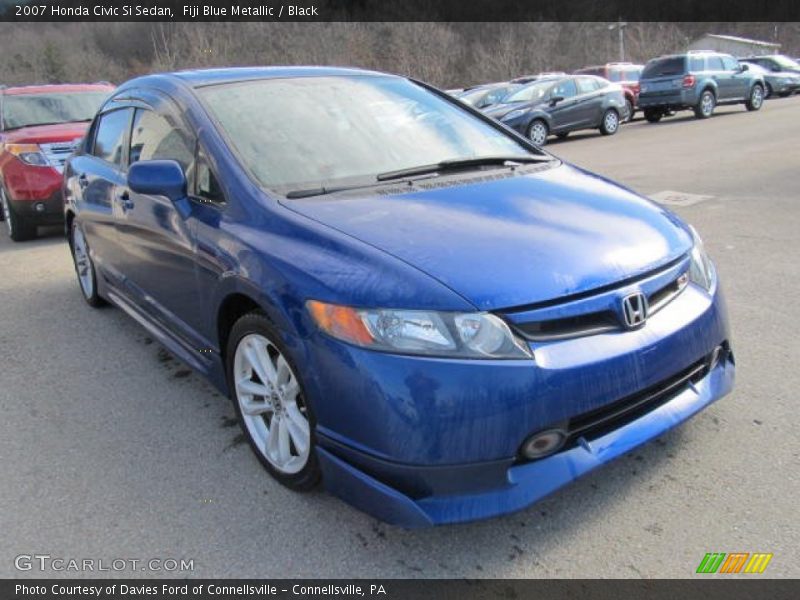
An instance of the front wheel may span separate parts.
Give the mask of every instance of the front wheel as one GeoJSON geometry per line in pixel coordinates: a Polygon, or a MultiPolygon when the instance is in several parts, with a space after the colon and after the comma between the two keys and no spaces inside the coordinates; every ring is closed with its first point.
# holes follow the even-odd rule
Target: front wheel
{"type": "Polygon", "coordinates": [[[713,92],[709,90],[704,90],[694,110],[695,116],[699,119],[705,119],[711,117],[714,111],[716,103],[716,99],[713,92]]]}
{"type": "Polygon", "coordinates": [[[657,123],[661,120],[664,115],[662,111],[654,109],[644,109],[644,115],[645,119],[650,123],[657,123]]]}
{"type": "Polygon", "coordinates": [[[600,126],[600,132],[604,135],[613,135],[618,131],[620,122],[618,112],[613,109],[608,109],[604,114],[600,126]]]}
{"type": "Polygon", "coordinates": [[[13,241],[17,242],[29,240],[35,238],[37,233],[36,226],[26,222],[24,218],[16,213],[9,201],[4,189],[0,186],[0,203],[2,206],[3,219],[6,223],[7,229],[9,236],[13,241]]]}
{"type": "Polygon", "coordinates": [[[547,124],[542,119],[535,119],[530,125],[528,129],[528,137],[532,143],[538,146],[545,146],[549,132],[547,124]]]}
{"type": "Polygon", "coordinates": [[[755,84],[752,89],[745,105],[748,111],[758,111],[762,107],[764,98],[764,90],[760,84],[755,84]]]}
{"type": "Polygon", "coordinates": [[[277,481],[293,490],[306,491],[314,487],[321,480],[321,473],[315,450],[313,431],[314,419],[297,373],[278,333],[265,315],[255,312],[241,317],[232,328],[227,354],[228,379],[235,408],[242,428],[252,449],[262,464],[277,481]]]}

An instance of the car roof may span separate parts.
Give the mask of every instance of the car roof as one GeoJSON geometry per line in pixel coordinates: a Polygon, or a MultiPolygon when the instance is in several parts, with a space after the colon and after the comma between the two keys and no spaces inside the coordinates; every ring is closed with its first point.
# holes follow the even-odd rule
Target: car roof
{"type": "Polygon", "coordinates": [[[286,78],[317,77],[387,76],[393,76],[385,73],[354,68],[307,66],[272,66],[270,67],[245,67],[202,69],[187,70],[163,74],[159,76],[180,80],[192,87],[221,84],[252,80],[286,78]]]}
{"type": "Polygon", "coordinates": [[[113,90],[115,86],[109,83],[95,83],[91,84],[52,84],[4,87],[0,86],[0,91],[6,95],[29,95],[42,94],[56,92],[64,92],[107,91],[113,90]]]}

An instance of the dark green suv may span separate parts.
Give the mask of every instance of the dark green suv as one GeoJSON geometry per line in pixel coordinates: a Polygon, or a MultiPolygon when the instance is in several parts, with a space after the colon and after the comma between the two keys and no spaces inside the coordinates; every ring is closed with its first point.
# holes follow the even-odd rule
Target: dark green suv
{"type": "Polygon", "coordinates": [[[750,71],[746,65],[742,65],[731,55],[707,51],[691,52],[660,57],[647,62],[641,76],[638,103],[648,121],[654,123],[678,110],[693,110],[697,118],[709,118],[717,105],[743,103],[749,111],[759,110],[763,103],[766,87],[762,76],[750,71]]]}

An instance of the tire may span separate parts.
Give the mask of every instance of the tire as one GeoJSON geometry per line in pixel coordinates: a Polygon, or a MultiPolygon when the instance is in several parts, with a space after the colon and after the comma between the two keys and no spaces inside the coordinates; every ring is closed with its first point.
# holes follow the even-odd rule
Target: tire
{"type": "Polygon", "coordinates": [[[298,370],[271,321],[261,312],[253,312],[241,317],[231,329],[226,356],[226,367],[231,396],[240,425],[253,451],[265,469],[281,484],[295,491],[309,491],[321,481],[321,472],[315,450],[314,427],[316,422],[309,404],[306,400],[298,370]]]}
{"type": "Polygon", "coordinates": [[[630,123],[633,119],[635,109],[633,104],[629,98],[626,98],[625,102],[627,114],[627,116],[622,123],[630,123]]]}
{"type": "Polygon", "coordinates": [[[755,84],[752,89],[745,104],[747,111],[759,111],[763,105],[764,97],[764,88],[759,84],[755,84]]]}
{"type": "Polygon", "coordinates": [[[547,137],[549,134],[549,129],[545,121],[541,119],[534,119],[528,127],[527,134],[528,139],[537,146],[544,146],[547,142],[547,137]]]}
{"type": "Polygon", "coordinates": [[[772,87],[769,83],[766,83],[765,99],[767,98],[771,98],[774,94],[772,87]]]}
{"type": "Polygon", "coordinates": [[[98,292],[96,272],[89,251],[89,247],[82,229],[76,220],[73,220],[70,227],[69,238],[69,243],[78,282],[84,300],[93,308],[99,308],[107,304],[105,300],[99,296],[98,292]]]}
{"type": "Polygon", "coordinates": [[[714,94],[710,89],[707,89],[702,92],[699,100],[694,108],[694,113],[697,119],[705,119],[711,117],[714,111],[716,104],[716,98],[714,94]]]}
{"type": "Polygon", "coordinates": [[[600,125],[600,130],[601,134],[606,136],[613,135],[619,130],[620,120],[618,112],[614,109],[607,109],[603,115],[600,125]]]}
{"type": "Polygon", "coordinates": [[[655,109],[644,109],[644,115],[645,119],[650,123],[657,123],[661,120],[664,115],[664,113],[659,110],[655,109]]]}
{"type": "Polygon", "coordinates": [[[37,230],[36,226],[26,222],[24,218],[18,215],[8,200],[5,190],[0,185],[0,203],[6,224],[9,236],[13,241],[18,242],[29,240],[35,238],[37,234],[37,230]]]}

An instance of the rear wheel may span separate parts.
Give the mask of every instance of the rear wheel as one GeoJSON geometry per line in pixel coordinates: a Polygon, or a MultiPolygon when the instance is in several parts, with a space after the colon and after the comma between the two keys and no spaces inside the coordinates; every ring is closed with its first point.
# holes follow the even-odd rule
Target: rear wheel
{"type": "Polygon", "coordinates": [[[714,93],[709,89],[703,91],[697,104],[694,109],[695,116],[699,119],[705,119],[711,117],[714,111],[716,103],[716,99],[714,93]]]}
{"type": "Polygon", "coordinates": [[[624,121],[626,123],[632,121],[634,113],[634,106],[630,99],[626,98],[625,102],[627,115],[624,121]]]}
{"type": "Polygon", "coordinates": [[[24,218],[17,214],[9,201],[4,189],[0,186],[0,204],[2,204],[2,210],[10,238],[16,242],[24,241],[35,238],[37,233],[36,226],[27,222],[24,218]]]}
{"type": "Polygon", "coordinates": [[[604,135],[613,135],[618,131],[620,122],[619,115],[615,109],[608,109],[604,114],[600,126],[600,132],[604,135]]]}
{"type": "Polygon", "coordinates": [[[532,143],[538,146],[544,146],[547,141],[547,137],[549,132],[547,124],[542,119],[536,119],[529,125],[528,132],[528,137],[532,143]]]}
{"type": "Polygon", "coordinates": [[[305,491],[314,487],[321,479],[321,473],[315,450],[315,442],[313,434],[314,418],[307,401],[295,367],[273,325],[265,315],[255,312],[241,317],[232,328],[227,353],[228,379],[235,408],[242,428],[253,450],[261,463],[279,483],[298,491],[305,491]]]}
{"type": "Polygon", "coordinates": [[[69,240],[75,269],[83,297],[90,306],[97,308],[107,304],[99,295],[97,291],[97,282],[95,269],[90,256],[89,248],[82,230],[79,224],[73,220],[70,229],[70,236],[69,240]]]}
{"type": "Polygon", "coordinates": [[[760,84],[755,84],[752,89],[745,105],[748,111],[758,111],[762,107],[764,98],[764,90],[760,84]]]}
{"type": "Polygon", "coordinates": [[[662,111],[655,109],[644,109],[644,115],[645,119],[650,123],[656,123],[660,121],[664,115],[662,111]]]}

